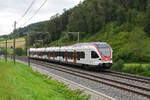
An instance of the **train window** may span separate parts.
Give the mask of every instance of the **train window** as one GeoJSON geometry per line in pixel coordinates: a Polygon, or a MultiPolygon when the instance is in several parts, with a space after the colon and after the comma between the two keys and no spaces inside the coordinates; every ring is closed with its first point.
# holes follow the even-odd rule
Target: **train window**
{"type": "Polygon", "coordinates": [[[39,52],[36,52],[37,56],[39,56],[39,52]]]}
{"type": "Polygon", "coordinates": [[[49,54],[49,52],[46,52],[47,57],[49,54]]]}
{"type": "Polygon", "coordinates": [[[59,52],[57,52],[57,56],[59,56],[59,52]]]}
{"type": "Polygon", "coordinates": [[[73,55],[74,56],[72,51],[71,54],[71,59],[73,59],[73,55]]]}
{"type": "Polygon", "coordinates": [[[65,58],[67,56],[67,52],[65,50],[64,55],[65,58]]]}
{"type": "Polygon", "coordinates": [[[98,54],[94,51],[92,51],[91,54],[91,58],[99,58],[98,54]]]}
{"type": "Polygon", "coordinates": [[[70,52],[70,58],[73,59],[73,52],[70,52]]]}
{"type": "Polygon", "coordinates": [[[55,52],[55,57],[59,56],[58,55],[58,52],[55,52]]]}
{"type": "Polygon", "coordinates": [[[41,52],[41,56],[43,56],[43,52],[41,52]]]}
{"type": "Polygon", "coordinates": [[[68,52],[68,59],[71,59],[71,52],[68,52]]]}
{"type": "Polygon", "coordinates": [[[64,59],[64,52],[62,52],[62,56],[64,59]]]}
{"type": "Polygon", "coordinates": [[[62,57],[64,57],[64,52],[62,52],[62,57]]]}
{"type": "Polygon", "coordinates": [[[43,55],[41,54],[43,53],[39,52],[39,56],[43,55]]]}
{"type": "Polygon", "coordinates": [[[39,52],[37,52],[38,57],[39,56],[39,52]]]}
{"type": "Polygon", "coordinates": [[[52,53],[54,58],[55,56],[56,58],[56,55],[54,51],[52,53]]]}
{"type": "Polygon", "coordinates": [[[85,58],[85,53],[83,52],[77,52],[77,59],[81,58],[85,58]]]}
{"type": "Polygon", "coordinates": [[[60,52],[60,56],[63,57],[63,52],[60,52]]]}
{"type": "Polygon", "coordinates": [[[52,52],[49,52],[50,56],[51,58],[52,56],[52,52]]]}
{"type": "Polygon", "coordinates": [[[58,56],[59,56],[64,58],[64,52],[58,52],[58,56]]]}
{"type": "Polygon", "coordinates": [[[55,55],[56,58],[57,56],[57,52],[54,51],[55,55]]]}
{"type": "Polygon", "coordinates": [[[69,59],[73,59],[73,53],[72,52],[68,52],[68,57],[69,59]]]}
{"type": "Polygon", "coordinates": [[[46,55],[46,52],[43,52],[43,55],[46,55]]]}
{"type": "Polygon", "coordinates": [[[80,52],[77,52],[77,60],[80,60],[80,52]]]}
{"type": "Polygon", "coordinates": [[[85,53],[84,52],[80,52],[80,58],[85,58],[85,53]]]}
{"type": "Polygon", "coordinates": [[[47,55],[47,52],[44,52],[43,55],[47,55]]]}
{"type": "Polygon", "coordinates": [[[70,59],[70,52],[68,52],[68,59],[70,59]]]}

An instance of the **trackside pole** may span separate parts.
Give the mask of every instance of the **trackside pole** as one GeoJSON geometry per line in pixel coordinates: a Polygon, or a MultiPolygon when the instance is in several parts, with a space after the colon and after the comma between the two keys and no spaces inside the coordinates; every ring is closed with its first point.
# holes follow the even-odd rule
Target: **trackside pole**
{"type": "Polygon", "coordinates": [[[15,52],[16,40],[15,34],[16,26],[16,20],[14,23],[14,35],[13,48],[13,59],[15,65],[16,63],[16,50],[15,52]]]}
{"type": "Polygon", "coordinates": [[[28,49],[28,65],[30,68],[30,49],[28,49]]]}
{"type": "Polygon", "coordinates": [[[7,39],[5,45],[6,50],[5,55],[5,62],[7,62],[7,39]]]}
{"type": "Polygon", "coordinates": [[[30,41],[29,36],[29,32],[27,33],[28,39],[28,49],[27,53],[29,54],[27,54],[28,58],[27,56],[28,60],[28,65],[30,68],[30,41]]]}

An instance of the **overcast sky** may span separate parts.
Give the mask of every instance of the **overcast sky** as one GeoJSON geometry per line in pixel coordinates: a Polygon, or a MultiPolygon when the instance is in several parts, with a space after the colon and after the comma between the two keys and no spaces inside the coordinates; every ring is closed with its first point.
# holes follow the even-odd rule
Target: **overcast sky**
{"type": "MultiPolygon", "coordinates": [[[[12,32],[13,30],[13,25],[14,21],[16,21],[23,15],[25,11],[29,6],[31,4],[32,0],[0,0],[1,4],[0,2],[0,35],[8,34],[12,32]]],[[[49,20],[51,16],[55,15],[57,13],[61,14],[63,11],[63,9],[68,9],[73,7],[79,3],[80,1],[84,1],[82,0],[47,0],[46,4],[43,6],[36,16],[32,17],[34,18],[28,22],[25,26],[29,24],[41,21],[48,20],[49,20]]],[[[17,27],[22,26],[35,12],[41,5],[44,1],[45,0],[36,0],[34,4],[27,14],[17,25],[17,27]]]]}

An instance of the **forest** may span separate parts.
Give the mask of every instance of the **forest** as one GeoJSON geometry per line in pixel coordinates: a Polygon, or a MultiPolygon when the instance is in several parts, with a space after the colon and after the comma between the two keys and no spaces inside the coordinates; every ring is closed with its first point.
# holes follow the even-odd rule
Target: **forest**
{"type": "MultiPolygon", "coordinates": [[[[57,14],[51,17],[50,20],[42,22],[32,24],[22,28],[17,29],[15,33],[18,37],[22,37],[24,36],[23,32],[30,32],[31,34],[31,46],[33,45],[35,40],[41,39],[45,40],[44,41],[45,46],[51,46],[58,45],[56,46],[68,45],[72,44],[77,43],[77,35],[75,34],[67,34],[67,32],[80,32],[80,42],[86,42],[99,41],[106,42],[112,47],[114,56],[113,54],[114,61],[121,59],[128,62],[149,62],[150,60],[150,0],[85,0],[74,7],[70,9],[64,9],[64,12],[61,14],[57,14]],[[39,35],[38,32],[43,32],[39,35]]],[[[39,45],[40,46],[41,45],[37,43],[37,45],[39,45]]]]}

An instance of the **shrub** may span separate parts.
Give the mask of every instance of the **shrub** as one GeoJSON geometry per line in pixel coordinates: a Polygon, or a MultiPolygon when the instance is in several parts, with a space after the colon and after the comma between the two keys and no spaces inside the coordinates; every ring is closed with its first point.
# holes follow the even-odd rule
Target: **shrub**
{"type": "Polygon", "coordinates": [[[16,53],[18,56],[22,56],[23,54],[23,49],[21,48],[16,48],[16,53]]]}
{"type": "Polygon", "coordinates": [[[0,55],[5,55],[6,53],[6,49],[4,48],[0,48],[0,55]]]}
{"type": "Polygon", "coordinates": [[[135,66],[136,73],[139,73],[144,72],[144,68],[140,65],[139,66],[135,66]]]}
{"type": "Polygon", "coordinates": [[[38,42],[35,44],[36,48],[41,48],[42,47],[41,43],[38,42]]]}
{"type": "Polygon", "coordinates": [[[127,66],[122,69],[122,71],[128,73],[132,74],[141,75],[139,74],[147,71],[146,69],[148,68],[146,68],[141,65],[137,65],[133,66],[127,66]]]}
{"type": "Polygon", "coordinates": [[[148,71],[146,72],[140,73],[140,75],[150,77],[150,71],[148,71]]]}
{"type": "Polygon", "coordinates": [[[145,70],[150,71],[150,65],[148,65],[145,69],[145,70]]]}
{"type": "Polygon", "coordinates": [[[124,61],[121,59],[119,60],[115,63],[114,64],[111,69],[115,71],[121,71],[124,66],[124,61]]]}

